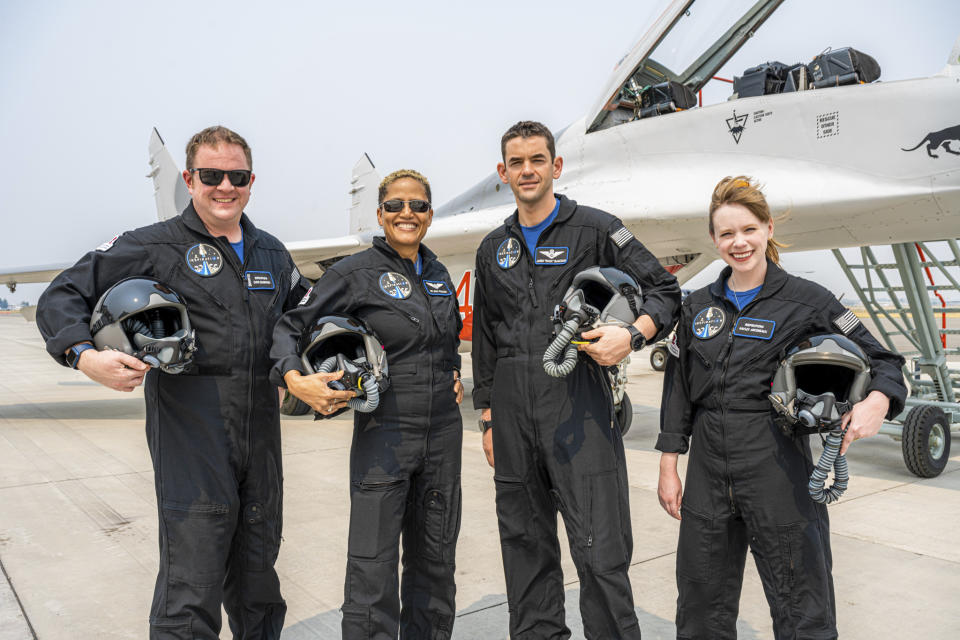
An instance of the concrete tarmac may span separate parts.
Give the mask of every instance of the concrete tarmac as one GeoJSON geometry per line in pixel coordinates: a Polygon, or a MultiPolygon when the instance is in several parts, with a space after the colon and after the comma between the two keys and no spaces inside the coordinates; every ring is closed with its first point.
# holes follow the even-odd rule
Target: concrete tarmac
{"type": "MultiPolygon", "coordinates": [[[[0,317],[0,628],[0,640],[144,638],[158,561],[157,518],[151,466],[144,435],[142,393],[121,394],[98,386],[79,373],[56,365],[46,354],[35,326],[14,315],[0,317]]],[[[830,508],[839,629],[844,640],[895,638],[952,639],[960,637],[960,543],[960,443],[942,476],[925,481],[912,476],[903,465],[899,442],[882,436],[855,443],[850,452],[851,484],[843,500],[830,508]]],[[[350,416],[318,423],[307,417],[283,419],[285,524],[278,569],[288,607],[284,639],[338,638],[348,525],[348,460],[352,423],[350,416]]],[[[629,392],[636,416],[626,439],[635,548],[630,573],[644,638],[673,638],[676,591],[674,576],[678,523],[661,510],[656,495],[659,454],[655,449],[662,375],[651,370],[646,351],[633,359],[629,392]]],[[[464,402],[463,519],[457,554],[458,614],[453,637],[459,640],[506,638],[508,617],[494,503],[493,473],[484,460],[470,399],[464,402]]],[[[772,639],[769,611],[752,560],[748,556],[738,627],[740,639],[772,639]]],[[[583,638],[578,609],[578,580],[568,552],[564,549],[568,620],[575,638],[583,638]]],[[[225,616],[222,638],[230,638],[225,616]]]]}

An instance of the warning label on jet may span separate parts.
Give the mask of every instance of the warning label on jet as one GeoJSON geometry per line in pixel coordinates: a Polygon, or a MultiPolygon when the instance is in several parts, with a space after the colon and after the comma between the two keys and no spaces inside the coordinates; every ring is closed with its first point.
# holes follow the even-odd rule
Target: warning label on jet
{"type": "Polygon", "coordinates": [[[816,118],[816,124],[817,138],[820,139],[840,134],[839,133],[839,115],[837,110],[833,112],[819,114],[816,118]]]}

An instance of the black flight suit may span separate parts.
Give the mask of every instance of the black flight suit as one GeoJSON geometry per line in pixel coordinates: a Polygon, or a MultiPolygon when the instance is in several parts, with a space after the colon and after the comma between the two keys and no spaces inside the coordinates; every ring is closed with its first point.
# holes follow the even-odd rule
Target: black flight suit
{"type": "Polygon", "coordinates": [[[769,605],[776,639],[829,639],[837,637],[827,508],[811,499],[806,488],[813,469],[808,437],[787,437],[776,424],[768,397],[774,375],[785,350],[804,337],[826,333],[844,333],[864,349],[872,368],[872,381],[867,391],[879,390],[890,398],[888,418],[901,412],[906,392],[901,375],[902,358],[884,349],[836,298],[820,285],[789,275],[769,260],[765,281],[755,299],[740,311],[724,296],[724,285],[732,270],[727,266],[716,282],[689,295],[683,302],[679,324],[665,374],[661,418],[661,432],[656,447],[659,451],[685,453],[693,436],[683,498],[677,561],[678,605],[676,619],[678,638],[736,639],[736,624],[747,546],[752,551],[769,605]],[[752,336],[749,327],[736,327],[740,317],[753,319],[749,326],[767,328],[752,336]]]}
{"type": "Polygon", "coordinates": [[[587,639],[641,638],[627,572],[633,548],[626,467],[621,433],[615,422],[610,385],[606,371],[584,354],[570,376],[554,379],[544,372],[541,359],[552,337],[551,313],[577,273],[591,266],[615,266],[634,277],[642,289],[642,313],[651,316],[661,337],[670,331],[675,321],[681,293],[675,280],[616,217],[561,196],[557,219],[541,232],[535,259],[526,246],[516,212],[484,239],[476,254],[473,340],[474,404],[477,409],[492,408],[497,510],[509,608],[511,637],[516,640],[571,637],[564,619],[564,588],[556,526],[557,511],[562,515],[581,586],[580,607],[587,639]]]}
{"type": "Polygon", "coordinates": [[[170,286],[185,301],[198,346],[191,369],[175,376],[153,369],[145,377],[146,433],[154,470],[160,529],[160,566],[151,611],[151,639],[219,638],[222,601],[235,638],[279,638],[286,610],[274,565],[279,551],[282,509],[282,475],[277,387],[269,382],[271,329],[284,310],[295,306],[310,284],[301,278],[282,242],[255,227],[244,214],[241,219],[244,244],[243,265],[224,237],[211,237],[191,204],[178,217],[128,232],[84,256],[77,264],[58,275],[39,299],[37,321],[50,355],[65,365],[64,352],[75,343],[92,340],[88,325],[92,309],[103,292],[122,279],[139,276],[152,277],[170,286]],[[196,268],[212,275],[202,276],[188,264],[188,254],[196,258],[198,244],[204,245],[208,263],[195,259],[196,268]]]}
{"type": "Polygon", "coordinates": [[[417,275],[412,261],[402,258],[380,237],[375,237],[371,248],[333,264],[317,282],[304,304],[285,314],[275,328],[272,379],[281,385],[283,374],[294,369],[304,373],[296,345],[305,327],[322,315],[347,314],[364,321],[385,346],[390,384],[373,413],[355,413],[350,460],[351,507],[342,627],[344,640],[391,639],[399,638],[449,640],[455,619],[455,548],[460,526],[462,421],[454,390],[454,372],[460,369],[459,338],[462,322],[450,274],[427,247],[421,244],[422,275],[417,275]],[[402,572],[398,593],[398,559],[401,534],[403,539],[402,572]]]}

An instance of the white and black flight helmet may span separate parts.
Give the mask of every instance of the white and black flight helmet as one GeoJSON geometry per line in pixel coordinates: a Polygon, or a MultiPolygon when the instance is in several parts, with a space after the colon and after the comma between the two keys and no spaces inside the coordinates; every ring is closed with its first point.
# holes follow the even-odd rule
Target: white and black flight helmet
{"type": "Polygon", "coordinates": [[[133,356],[154,367],[171,374],[181,373],[191,365],[196,348],[195,333],[191,326],[185,303],[180,296],[164,284],[152,278],[136,277],[123,280],[114,285],[101,296],[94,308],[90,322],[90,331],[97,350],[118,350],[133,356]]]}
{"type": "Polygon", "coordinates": [[[776,411],[783,416],[794,432],[813,433],[837,428],[843,415],[864,398],[871,380],[869,360],[861,348],[847,337],[837,334],[824,334],[805,338],[787,350],[775,374],[769,398],[776,411]]]}
{"type": "Polygon", "coordinates": [[[345,315],[327,315],[319,318],[306,328],[301,337],[300,348],[301,362],[308,373],[343,371],[343,377],[327,384],[333,389],[354,391],[357,395],[348,401],[349,408],[365,413],[371,412],[377,408],[380,396],[389,386],[388,366],[385,349],[377,336],[361,320],[345,315]]]}
{"type": "Polygon", "coordinates": [[[633,324],[637,319],[642,302],[640,287],[630,275],[613,267],[592,266],[578,273],[565,293],[560,303],[555,307],[553,319],[557,335],[544,354],[543,363],[545,371],[553,377],[564,377],[572,371],[577,361],[577,349],[571,342],[580,332],[606,325],[625,326],[633,324]]]}

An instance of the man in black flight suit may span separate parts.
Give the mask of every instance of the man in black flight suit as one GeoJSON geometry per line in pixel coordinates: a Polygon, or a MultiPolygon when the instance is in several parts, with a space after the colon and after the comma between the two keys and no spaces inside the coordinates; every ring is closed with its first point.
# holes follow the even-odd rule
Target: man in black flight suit
{"type": "Polygon", "coordinates": [[[639,639],[640,632],[627,573],[633,549],[623,442],[615,421],[608,377],[603,367],[615,364],[648,341],[664,336],[674,326],[681,294],[676,281],[616,217],[553,193],[553,181],[561,175],[563,160],[556,155],[553,134],[541,123],[522,121],[510,128],[501,140],[503,162],[497,165],[500,179],[512,188],[518,210],[484,239],[476,255],[473,344],[474,406],[482,411],[483,447],[491,465],[495,464],[496,499],[510,616],[510,636],[516,640],[571,637],[564,619],[564,591],[556,526],[557,511],[563,518],[581,586],[580,607],[587,639],[639,639]],[[542,358],[552,334],[551,312],[577,273],[596,265],[616,267],[632,275],[642,290],[643,304],[633,328],[606,326],[583,335],[599,341],[580,347],[587,355],[566,378],[551,378],[543,371],[542,358]]]}
{"type": "Polygon", "coordinates": [[[277,388],[268,381],[270,336],[274,323],[284,310],[294,307],[309,287],[280,241],[255,227],[244,213],[254,179],[250,148],[241,136],[219,125],[197,133],[187,145],[184,178],[193,199],[179,217],[127,232],[90,252],[56,278],[39,300],[37,320],[49,353],[61,364],[74,366],[96,382],[117,390],[130,391],[145,381],[146,432],[154,469],[160,533],[160,564],[150,616],[151,639],[219,638],[222,602],[235,638],[279,638],[286,610],[274,565],[280,544],[282,480],[277,388]],[[176,376],[151,369],[141,361],[119,351],[93,350],[89,322],[92,309],[103,292],[121,280],[136,276],[156,278],[184,299],[198,344],[192,368],[176,376]]]}

